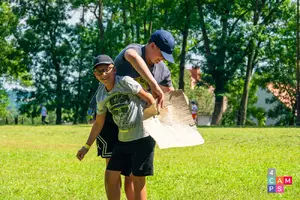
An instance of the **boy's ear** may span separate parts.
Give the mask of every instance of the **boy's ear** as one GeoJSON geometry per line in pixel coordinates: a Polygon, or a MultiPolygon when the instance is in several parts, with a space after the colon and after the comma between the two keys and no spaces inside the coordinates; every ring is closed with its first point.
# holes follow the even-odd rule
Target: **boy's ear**
{"type": "Polygon", "coordinates": [[[153,42],[152,43],[151,41],[150,46],[153,50],[156,46],[157,45],[153,42]]]}

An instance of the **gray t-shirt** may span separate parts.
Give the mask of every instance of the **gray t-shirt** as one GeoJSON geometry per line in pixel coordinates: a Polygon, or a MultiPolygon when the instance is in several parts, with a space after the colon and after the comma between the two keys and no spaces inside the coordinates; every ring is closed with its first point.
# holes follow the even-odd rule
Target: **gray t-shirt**
{"type": "Polygon", "coordinates": [[[145,137],[150,136],[144,131],[143,124],[143,103],[141,99],[136,95],[142,89],[141,85],[128,76],[120,77],[122,76],[116,76],[115,80],[115,84],[112,90],[108,92],[103,84],[100,85],[97,91],[96,99],[97,103],[97,114],[101,114],[106,113],[107,109],[111,114],[112,112],[113,119],[119,129],[118,139],[123,142],[133,141],[145,137]]]}
{"type": "MultiPolygon", "coordinates": [[[[149,91],[150,89],[149,85],[134,68],[124,57],[124,54],[127,49],[134,49],[143,59],[145,62],[145,46],[138,44],[130,44],[120,52],[118,56],[116,57],[114,61],[117,71],[117,75],[122,76],[129,76],[133,78],[138,82],[141,84],[144,89],[149,91]]],[[[154,66],[149,67],[149,69],[157,83],[160,85],[167,87],[173,87],[172,84],[171,75],[170,71],[163,61],[162,61],[157,64],[152,65],[154,66]]]]}

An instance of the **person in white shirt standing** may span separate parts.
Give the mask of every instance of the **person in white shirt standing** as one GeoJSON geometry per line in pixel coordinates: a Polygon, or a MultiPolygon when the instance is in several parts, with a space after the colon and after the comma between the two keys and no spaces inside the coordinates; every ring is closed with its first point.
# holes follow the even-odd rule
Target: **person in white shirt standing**
{"type": "Polygon", "coordinates": [[[191,110],[192,116],[196,124],[197,118],[197,114],[198,108],[195,102],[191,102],[192,106],[191,104],[191,110]]]}
{"type": "Polygon", "coordinates": [[[48,122],[46,122],[47,112],[47,111],[46,107],[41,104],[40,106],[41,108],[41,113],[42,119],[41,117],[42,123],[43,124],[48,124],[48,122]]]}

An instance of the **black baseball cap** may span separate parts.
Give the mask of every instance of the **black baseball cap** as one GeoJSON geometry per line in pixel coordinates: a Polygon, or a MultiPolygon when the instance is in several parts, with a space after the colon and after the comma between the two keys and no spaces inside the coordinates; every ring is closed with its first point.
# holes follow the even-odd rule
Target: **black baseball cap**
{"type": "Polygon", "coordinates": [[[108,55],[102,54],[94,58],[94,62],[93,69],[99,65],[104,64],[108,64],[106,65],[113,64],[114,64],[114,62],[108,55]]]}
{"type": "Polygon", "coordinates": [[[174,59],[172,55],[175,46],[175,42],[174,38],[170,32],[163,30],[157,30],[151,35],[150,40],[156,44],[156,46],[158,46],[161,51],[164,58],[168,61],[172,63],[174,63],[174,59]]]}

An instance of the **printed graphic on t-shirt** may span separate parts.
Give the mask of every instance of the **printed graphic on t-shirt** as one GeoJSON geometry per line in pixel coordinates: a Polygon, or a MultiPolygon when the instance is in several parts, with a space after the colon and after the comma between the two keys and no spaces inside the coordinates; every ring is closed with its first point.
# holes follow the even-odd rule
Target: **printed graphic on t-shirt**
{"type": "Polygon", "coordinates": [[[129,115],[130,117],[130,105],[131,101],[128,95],[124,94],[116,94],[108,100],[107,106],[110,112],[112,113],[114,120],[119,127],[120,129],[125,130],[135,127],[136,125],[135,121],[130,120],[128,117],[129,115]]]}
{"type": "Polygon", "coordinates": [[[148,83],[140,76],[141,77],[137,77],[133,79],[138,82],[144,89],[144,90],[149,91],[150,91],[150,87],[148,83]]]}

